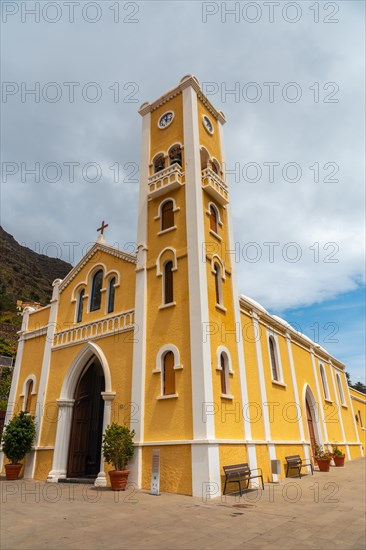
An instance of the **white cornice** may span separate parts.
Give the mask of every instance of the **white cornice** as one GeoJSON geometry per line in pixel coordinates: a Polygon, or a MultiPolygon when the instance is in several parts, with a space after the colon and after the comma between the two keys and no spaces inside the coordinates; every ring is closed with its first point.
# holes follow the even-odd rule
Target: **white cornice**
{"type": "Polygon", "coordinates": [[[162,96],[152,103],[146,102],[142,104],[139,110],[139,114],[143,116],[150,112],[154,111],[178,95],[181,94],[184,89],[190,86],[196,91],[198,99],[203,103],[208,110],[221,124],[225,124],[226,120],[224,113],[222,111],[218,111],[204,94],[196,77],[192,75],[187,75],[181,79],[180,83],[175,87],[165,92],[162,96]]]}
{"type": "Polygon", "coordinates": [[[288,333],[292,341],[299,344],[309,351],[309,350],[313,349],[315,355],[328,362],[331,361],[333,367],[337,368],[343,372],[346,368],[344,364],[334,357],[325,349],[305,335],[299,332],[284,320],[276,316],[271,315],[263,306],[254,300],[243,295],[239,295],[239,305],[253,315],[254,314],[258,316],[259,320],[267,326],[270,325],[278,330],[277,331],[285,336],[288,333]]]}
{"type": "Polygon", "coordinates": [[[96,242],[90,250],[78,263],[68,274],[63,280],[61,284],[59,289],[60,293],[64,290],[80,271],[97,252],[101,251],[111,255],[119,258],[125,261],[136,264],[137,260],[136,256],[125,251],[122,251],[109,245],[104,244],[96,242]]]}

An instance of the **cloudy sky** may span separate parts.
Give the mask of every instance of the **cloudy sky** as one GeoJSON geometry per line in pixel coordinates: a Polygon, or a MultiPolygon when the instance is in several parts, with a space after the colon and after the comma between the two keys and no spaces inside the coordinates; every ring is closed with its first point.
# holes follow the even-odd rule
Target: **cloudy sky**
{"type": "Polygon", "coordinates": [[[103,218],[108,221],[107,242],[130,250],[136,238],[136,221],[141,120],[136,110],[146,100],[153,101],[185,75],[195,74],[214,105],[227,115],[225,134],[240,291],[260,301],[270,312],[281,315],[346,363],[353,380],[364,380],[364,160],[364,2],[354,1],[322,2],[202,2],[196,1],[132,2],[126,2],[3,2],[2,71],[2,197],[1,225],[19,241],[33,249],[75,263],[96,235],[96,229],[103,218]]]}

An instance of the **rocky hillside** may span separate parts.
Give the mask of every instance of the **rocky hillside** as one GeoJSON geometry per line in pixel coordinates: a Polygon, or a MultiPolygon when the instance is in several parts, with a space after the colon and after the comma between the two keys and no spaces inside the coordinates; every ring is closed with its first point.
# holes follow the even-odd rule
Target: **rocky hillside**
{"type": "Polygon", "coordinates": [[[52,283],[55,278],[62,278],[72,269],[72,265],[59,259],[52,258],[45,255],[39,254],[26,247],[20,245],[13,237],[0,227],[0,312],[15,310],[17,300],[40,302],[41,305],[46,305],[50,300],[52,293],[52,283]]]}

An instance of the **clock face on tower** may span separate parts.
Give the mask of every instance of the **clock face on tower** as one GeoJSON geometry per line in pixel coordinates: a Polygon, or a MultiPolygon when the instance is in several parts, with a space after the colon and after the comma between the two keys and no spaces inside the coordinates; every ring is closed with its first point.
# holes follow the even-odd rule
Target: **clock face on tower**
{"type": "Polygon", "coordinates": [[[203,124],[206,130],[211,134],[213,134],[214,130],[213,126],[211,122],[211,121],[208,116],[204,115],[202,119],[203,124]]]}
{"type": "Polygon", "coordinates": [[[174,114],[172,111],[168,111],[161,116],[158,122],[158,127],[162,129],[163,129],[170,125],[173,120],[174,116],[174,114]]]}

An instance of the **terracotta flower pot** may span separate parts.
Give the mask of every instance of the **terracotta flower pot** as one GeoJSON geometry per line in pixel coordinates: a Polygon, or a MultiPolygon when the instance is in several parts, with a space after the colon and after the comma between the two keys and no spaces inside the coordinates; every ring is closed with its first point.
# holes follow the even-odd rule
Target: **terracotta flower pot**
{"type": "Polygon", "coordinates": [[[117,470],[110,470],[109,473],[111,484],[111,486],[112,490],[117,491],[124,491],[126,487],[127,482],[130,471],[128,470],[119,471],[117,470]]]}
{"type": "Polygon", "coordinates": [[[19,475],[22,468],[22,464],[20,463],[16,463],[18,464],[6,464],[5,466],[6,480],[9,481],[17,480],[19,475]]]}
{"type": "Polygon", "coordinates": [[[316,460],[319,467],[319,470],[322,472],[329,472],[330,466],[330,459],[325,459],[317,458],[316,460]]]}
{"type": "Polygon", "coordinates": [[[339,456],[333,455],[333,459],[336,467],[344,467],[345,457],[345,455],[341,456],[339,456]]]}

